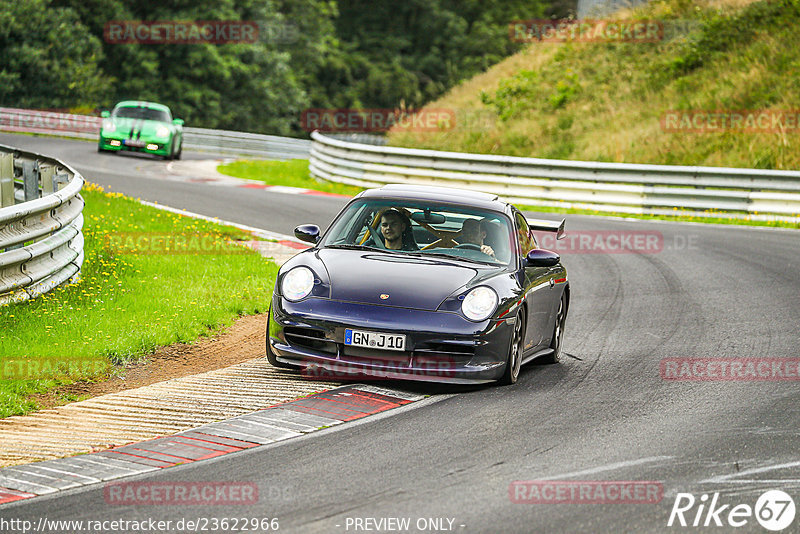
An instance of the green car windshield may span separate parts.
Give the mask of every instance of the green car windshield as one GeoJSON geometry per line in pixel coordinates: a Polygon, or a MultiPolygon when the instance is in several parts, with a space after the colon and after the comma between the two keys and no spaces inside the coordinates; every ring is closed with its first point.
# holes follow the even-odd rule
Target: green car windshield
{"type": "Polygon", "coordinates": [[[397,253],[437,257],[445,256],[468,261],[499,265],[508,265],[514,256],[514,237],[509,220],[504,214],[466,206],[401,200],[365,199],[351,204],[328,231],[322,245],[333,248],[369,248],[388,250],[383,228],[393,218],[402,222],[396,228],[402,232],[401,247],[397,253]],[[383,217],[390,210],[392,215],[383,217]]]}
{"type": "Polygon", "coordinates": [[[165,122],[171,122],[171,118],[169,112],[162,110],[138,106],[136,107],[119,107],[114,110],[113,117],[118,118],[128,118],[146,120],[165,122]]]}

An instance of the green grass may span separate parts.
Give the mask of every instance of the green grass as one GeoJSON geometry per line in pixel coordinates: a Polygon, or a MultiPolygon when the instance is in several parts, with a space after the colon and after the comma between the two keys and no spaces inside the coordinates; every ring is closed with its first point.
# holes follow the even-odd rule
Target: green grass
{"type": "Polygon", "coordinates": [[[484,115],[487,119],[478,124],[469,121],[457,122],[453,129],[436,132],[390,132],[389,143],[394,146],[575,160],[779,169],[800,169],[800,129],[753,133],[731,130],[710,133],[670,132],[661,127],[661,119],[667,111],[763,110],[786,111],[800,110],[800,31],[800,0],[658,0],[617,16],[622,19],[640,18],[662,20],[667,28],[685,28],[656,43],[610,42],[536,43],[452,90],[442,98],[428,105],[433,109],[454,109],[459,115],[484,115]]]}
{"type": "Polygon", "coordinates": [[[257,180],[272,185],[277,185],[311,189],[323,192],[348,196],[353,196],[364,189],[358,187],[320,180],[311,176],[308,169],[308,160],[269,161],[259,160],[243,160],[221,165],[217,169],[220,173],[239,178],[257,180]]]}
{"type": "MultiPolygon", "coordinates": [[[[363,188],[314,179],[309,173],[307,160],[272,161],[256,160],[242,160],[218,166],[217,170],[222,173],[234,177],[258,180],[273,185],[280,185],[311,189],[325,192],[352,196],[360,192],[363,188]]],[[[725,217],[673,215],[647,215],[597,211],[595,210],[520,205],[518,207],[529,211],[555,213],[561,214],[600,215],[643,219],[662,220],[682,222],[695,222],[760,226],[799,228],[800,224],[782,221],[763,221],[725,217]]]]}
{"type": "MultiPolygon", "coordinates": [[[[257,161],[240,161],[218,166],[219,172],[235,177],[260,180],[273,185],[286,185],[351,196],[363,190],[363,188],[314,179],[308,172],[308,160],[292,160],[284,162],[255,160],[257,161]]],[[[745,219],[676,215],[647,215],[597,211],[582,209],[519,205],[520,208],[528,211],[564,214],[599,215],[683,222],[701,222],[708,223],[800,228],[800,224],[782,221],[762,221],[745,219]]]]}
{"type": "Polygon", "coordinates": [[[0,418],[37,409],[30,396],[76,380],[102,379],[109,371],[104,361],[118,366],[152,352],[157,347],[179,342],[189,342],[218,331],[239,316],[267,311],[278,267],[255,252],[238,245],[228,245],[229,240],[254,239],[237,229],[186,217],[149,207],[116,193],[107,193],[89,183],[82,193],[86,203],[84,210],[85,259],[79,283],[60,287],[34,300],[0,307],[0,418]],[[192,247],[174,254],[133,252],[108,246],[110,240],[144,232],[151,236],[199,236],[207,239],[206,252],[222,245],[223,253],[194,253],[192,247]],[[33,373],[14,374],[21,361],[33,373]]]}

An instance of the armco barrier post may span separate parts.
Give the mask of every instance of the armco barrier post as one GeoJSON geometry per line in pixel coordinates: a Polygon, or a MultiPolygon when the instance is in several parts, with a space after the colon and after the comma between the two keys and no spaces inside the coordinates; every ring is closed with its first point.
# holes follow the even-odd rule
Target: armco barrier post
{"type": "Polygon", "coordinates": [[[65,187],[69,182],[69,175],[65,173],[55,174],[53,178],[54,190],[59,191],[65,187]]]}
{"type": "Polygon", "coordinates": [[[15,205],[14,190],[14,178],[13,153],[0,153],[0,208],[15,205]]]}
{"type": "Polygon", "coordinates": [[[44,164],[40,164],[39,169],[42,192],[42,197],[53,193],[56,191],[56,186],[54,178],[55,169],[52,165],[44,164]]]}
{"type": "Polygon", "coordinates": [[[34,161],[23,161],[22,165],[23,171],[23,179],[24,201],[27,202],[39,198],[39,179],[38,164],[34,161]]]}

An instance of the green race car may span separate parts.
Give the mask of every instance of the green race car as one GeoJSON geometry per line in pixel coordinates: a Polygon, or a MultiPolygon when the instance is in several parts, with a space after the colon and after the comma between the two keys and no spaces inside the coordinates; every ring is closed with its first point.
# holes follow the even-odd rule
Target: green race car
{"type": "Polygon", "coordinates": [[[103,111],[101,115],[103,117],[98,144],[98,152],[114,152],[124,150],[148,153],[161,156],[165,159],[180,159],[182,150],[183,120],[177,118],[173,119],[169,108],[161,104],[143,101],[125,101],[117,103],[112,112],[103,111]]]}

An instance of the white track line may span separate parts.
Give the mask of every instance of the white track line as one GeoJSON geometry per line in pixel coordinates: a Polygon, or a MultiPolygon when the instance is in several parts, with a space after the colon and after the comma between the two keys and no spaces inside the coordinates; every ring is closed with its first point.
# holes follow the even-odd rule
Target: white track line
{"type": "Polygon", "coordinates": [[[593,474],[639,465],[670,460],[675,458],[672,456],[656,456],[641,459],[619,462],[605,465],[594,468],[566,473],[554,476],[547,476],[546,480],[555,480],[564,479],[593,474]]]}

